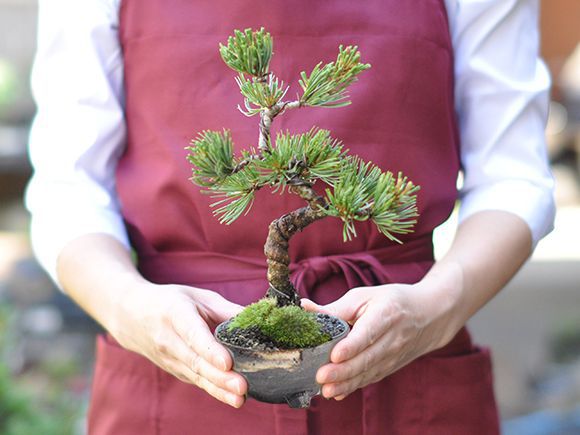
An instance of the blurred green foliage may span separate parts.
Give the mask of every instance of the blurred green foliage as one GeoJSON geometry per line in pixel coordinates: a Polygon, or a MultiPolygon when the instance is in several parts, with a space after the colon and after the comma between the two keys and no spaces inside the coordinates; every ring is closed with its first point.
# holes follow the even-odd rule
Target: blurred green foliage
{"type": "Polygon", "coordinates": [[[580,360],[580,318],[571,320],[563,321],[553,334],[550,342],[550,346],[553,358],[557,362],[564,363],[568,363],[573,361],[580,360]]]}
{"type": "Polygon", "coordinates": [[[0,57],[0,110],[3,106],[7,106],[15,100],[17,93],[18,77],[16,72],[12,64],[5,60],[0,57]]]}
{"type": "Polygon", "coordinates": [[[41,367],[43,374],[51,381],[42,387],[42,394],[33,394],[22,379],[15,379],[6,363],[15,336],[13,317],[7,307],[0,305],[0,435],[73,435],[78,418],[79,407],[67,391],[62,387],[64,379],[74,371],[68,364],[51,364],[41,367]]]}

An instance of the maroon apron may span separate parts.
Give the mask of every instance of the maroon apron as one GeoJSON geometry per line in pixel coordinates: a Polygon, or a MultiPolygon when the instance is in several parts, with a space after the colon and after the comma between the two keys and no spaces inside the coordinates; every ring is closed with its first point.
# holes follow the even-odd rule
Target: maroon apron
{"type": "MultiPolygon", "coordinates": [[[[459,166],[458,140],[453,99],[453,58],[444,0],[371,0],[361,1],[255,0],[123,0],[121,11],[120,36],[124,54],[128,143],[117,170],[117,186],[128,231],[138,255],[140,272],[152,282],[184,284],[214,290],[235,303],[248,304],[262,296],[267,287],[263,247],[270,221],[305,204],[297,197],[258,190],[251,213],[229,226],[220,225],[209,207],[213,200],[188,181],[191,174],[184,147],[202,129],[230,128],[238,150],[257,143],[257,118],[246,118],[235,108],[243,101],[233,78],[235,73],[223,64],[217,48],[236,29],[265,27],[275,39],[271,70],[290,85],[289,99],[299,92],[297,81],[301,70],[309,71],[317,62],[335,59],[339,44],[359,45],[363,61],[373,64],[350,89],[352,104],[342,109],[301,108],[277,117],[272,129],[303,133],[315,125],[329,130],[353,152],[387,170],[402,171],[421,187],[417,201],[421,217],[414,233],[404,237],[404,245],[390,243],[369,221],[357,224],[358,239],[342,242],[341,221],[331,218],[315,223],[294,237],[290,247],[292,278],[303,295],[325,305],[355,286],[418,282],[433,264],[432,231],[448,217],[456,199],[456,179],[459,166]]],[[[91,434],[395,434],[491,434],[499,432],[488,352],[474,346],[464,328],[447,347],[422,357],[382,381],[356,391],[341,402],[316,397],[308,410],[248,401],[239,411],[221,403],[196,387],[177,380],[138,355],[125,350],[108,337],[100,337],[89,419],[91,434]]]]}

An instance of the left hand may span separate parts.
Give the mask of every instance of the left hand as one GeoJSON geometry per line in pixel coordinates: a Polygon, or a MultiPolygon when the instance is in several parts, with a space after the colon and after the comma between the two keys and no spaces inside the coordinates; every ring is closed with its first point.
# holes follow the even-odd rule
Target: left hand
{"type": "Polygon", "coordinates": [[[317,371],[317,382],[322,385],[322,396],[341,400],[357,389],[381,380],[420,356],[445,345],[450,341],[462,325],[455,322],[452,313],[456,302],[455,293],[450,287],[441,287],[434,289],[432,284],[419,283],[414,285],[398,284],[391,284],[372,287],[360,287],[352,289],[335,302],[322,307],[307,299],[302,299],[302,305],[306,310],[322,312],[341,318],[352,325],[351,332],[333,348],[329,362],[317,371]]]}

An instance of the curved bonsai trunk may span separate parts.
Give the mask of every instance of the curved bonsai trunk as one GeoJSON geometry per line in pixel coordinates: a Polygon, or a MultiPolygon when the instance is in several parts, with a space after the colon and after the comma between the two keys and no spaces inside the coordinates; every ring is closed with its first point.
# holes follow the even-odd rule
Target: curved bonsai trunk
{"type": "MultiPolygon", "coordinates": [[[[293,305],[300,306],[298,294],[289,277],[290,273],[289,269],[290,259],[288,251],[290,238],[298,231],[302,230],[311,223],[326,216],[321,210],[327,208],[326,201],[314,191],[311,185],[303,180],[297,178],[289,181],[290,186],[289,190],[307,201],[309,205],[286,214],[275,220],[269,226],[269,231],[264,250],[268,266],[267,275],[269,286],[265,296],[275,298],[278,306],[293,305]]],[[[271,125],[274,118],[288,109],[300,107],[300,100],[290,102],[281,102],[260,113],[259,134],[258,147],[260,154],[268,153],[271,145],[271,125]]]]}
{"type": "Polygon", "coordinates": [[[269,231],[264,250],[267,260],[268,269],[267,278],[270,285],[266,297],[275,297],[279,306],[290,305],[299,305],[299,297],[295,288],[290,281],[290,272],[289,268],[290,260],[288,249],[290,238],[297,232],[302,230],[310,224],[326,216],[317,205],[323,208],[326,206],[325,201],[319,196],[314,191],[310,186],[301,185],[292,186],[290,190],[297,194],[311,204],[291,212],[273,221],[269,226],[269,231]]]}

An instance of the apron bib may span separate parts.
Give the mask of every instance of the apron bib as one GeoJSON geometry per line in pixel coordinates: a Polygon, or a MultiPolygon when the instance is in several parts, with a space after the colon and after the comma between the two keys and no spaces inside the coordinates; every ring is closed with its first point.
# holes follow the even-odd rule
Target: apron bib
{"type": "MultiPolygon", "coordinates": [[[[236,106],[243,101],[231,71],[221,60],[217,47],[236,29],[265,27],[275,39],[271,70],[290,87],[289,98],[299,92],[299,71],[309,72],[317,62],[335,60],[339,45],[358,45],[363,62],[373,64],[350,89],[351,105],[341,109],[305,108],[290,111],[276,118],[271,133],[287,129],[295,133],[307,131],[314,125],[331,131],[350,151],[386,170],[401,171],[422,188],[418,195],[419,221],[414,233],[402,237],[403,246],[388,241],[369,221],[357,224],[358,238],[343,244],[341,221],[329,217],[293,237],[290,248],[292,278],[302,295],[325,305],[354,287],[390,283],[416,283],[433,266],[432,231],[449,217],[457,197],[456,180],[459,167],[459,147],[453,101],[453,54],[443,0],[369,0],[365,1],[249,0],[124,0],[121,7],[120,36],[124,57],[128,143],[117,169],[117,187],[131,241],[138,255],[138,270],[152,282],[190,285],[213,290],[234,302],[246,305],[260,298],[267,288],[264,246],[270,221],[305,204],[291,194],[273,195],[266,188],[257,192],[252,211],[229,226],[220,225],[211,210],[212,199],[189,181],[191,170],[184,148],[200,130],[231,129],[236,151],[258,142],[258,120],[241,115],[236,106]]],[[[221,403],[194,386],[180,382],[137,354],[124,350],[108,336],[99,337],[89,421],[90,434],[398,434],[498,433],[498,421],[493,392],[489,352],[474,346],[464,328],[447,347],[424,356],[381,381],[357,391],[341,402],[316,397],[307,411],[249,400],[239,411],[221,403]]]]}

